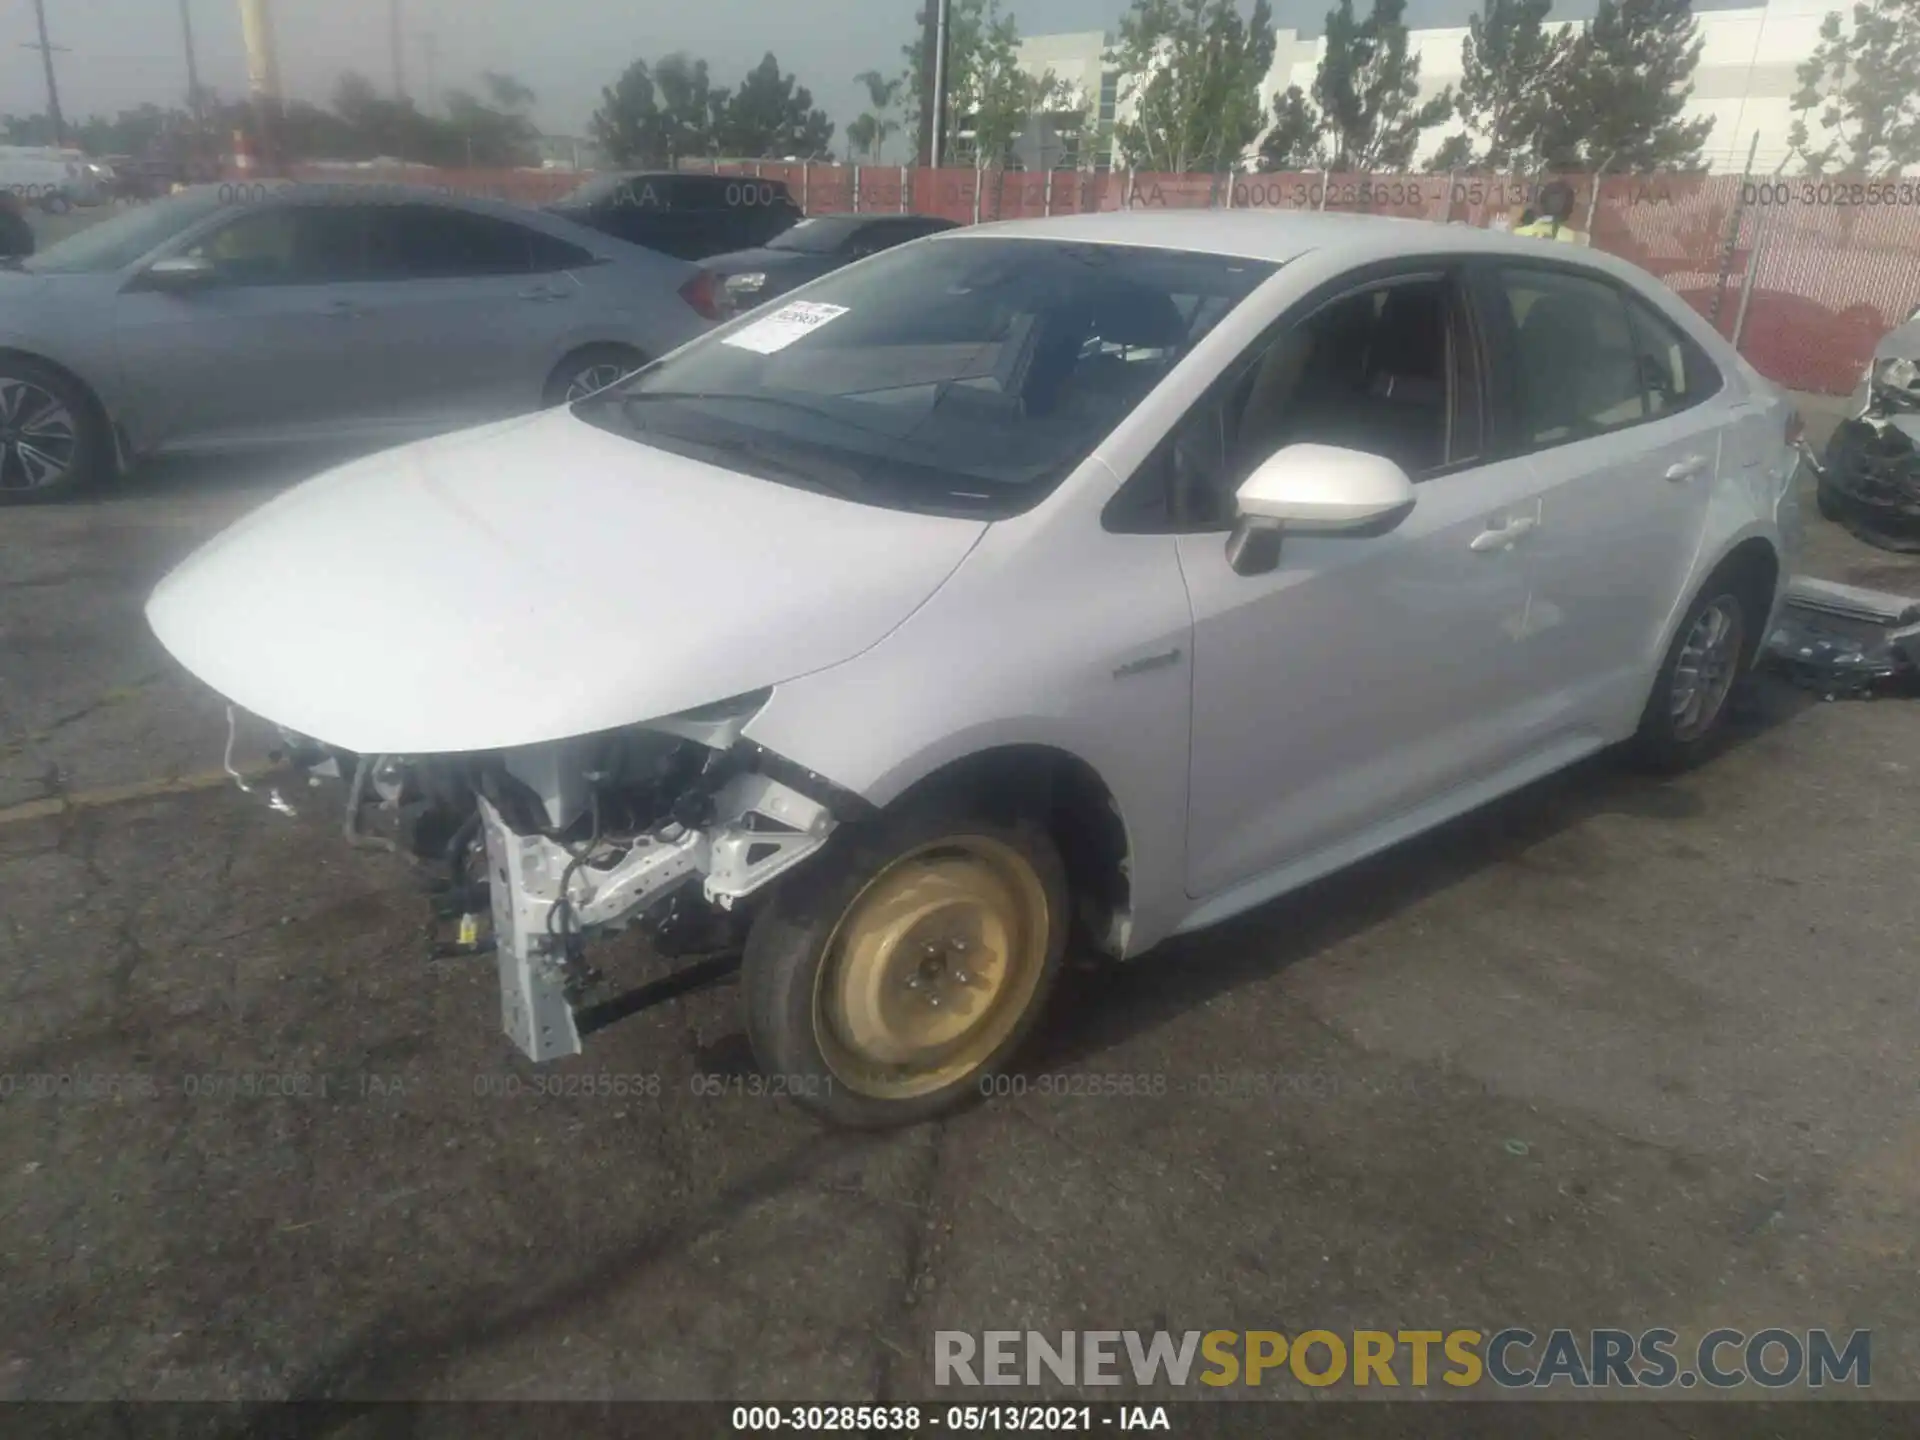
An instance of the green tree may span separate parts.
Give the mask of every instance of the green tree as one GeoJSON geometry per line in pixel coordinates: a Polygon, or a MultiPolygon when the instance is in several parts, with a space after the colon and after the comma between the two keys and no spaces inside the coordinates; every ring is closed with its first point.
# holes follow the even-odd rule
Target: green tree
{"type": "Polygon", "coordinates": [[[1601,0],[1594,20],[1570,47],[1561,70],[1560,103],[1549,112],[1538,149],[1547,168],[1607,172],[1689,169],[1701,166],[1700,151],[1713,126],[1713,118],[1681,119],[1692,92],[1691,79],[1703,46],[1689,0],[1601,0]]]}
{"type": "Polygon", "coordinates": [[[603,89],[602,103],[590,120],[590,133],[616,165],[639,163],[672,166],[684,157],[714,153],[720,119],[727,102],[726,90],[711,85],[707,63],[676,52],[649,66],[645,60],[635,60],[612,85],[603,89]]]}
{"type": "Polygon", "coordinates": [[[870,107],[847,126],[851,160],[862,155],[876,163],[880,160],[887,139],[901,128],[896,109],[905,82],[903,77],[886,78],[878,70],[868,70],[856,76],[855,80],[866,88],[870,107]]]}
{"type": "Polygon", "coordinates": [[[1291,86],[1273,98],[1272,125],[1262,140],[1259,155],[1260,168],[1271,171],[1297,171],[1317,169],[1324,163],[1322,140],[1323,131],[1320,116],[1299,86],[1291,86]]]}
{"type": "Polygon", "coordinates": [[[812,159],[827,154],[835,128],[823,111],[815,107],[810,91],[781,70],[771,51],[745,78],[719,113],[718,138],[721,149],[734,156],[812,159]]]}
{"type": "Polygon", "coordinates": [[[481,81],[487,97],[484,101],[465,89],[451,89],[445,94],[444,148],[457,152],[456,162],[472,166],[518,166],[537,162],[539,132],[525,112],[535,99],[534,92],[512,76],[500,72],[484,72],[481,81]]]}
{"type": "Polygon", "coordinates": [[[1427,174],[1445,174],[1476,168],[1473,140],[1470,135],[1457,133],[1446,138],[1429,158],[1424,167],[1427,174]]]}
{"type": "Polygon", "coordinates": [[[1303,168],[1308,164],[1334,171],[1393,171],[1409,169],[1422,132],[1441,122],[1455,105],[1451,88],[1424,101],[1419,98],[1419,57],[1409,53],[1409,37],[1404,21],[1405,0],[1375,0],[1366,19],[1357,19],[1352,0],[1342,0],[1325,18],[1325,49],[1308,98],[1295,87],[1275,99],[1273,128],[1262,148],[1262,163],[1272,168],[1303,168]]]}
{"type": "Polygon", "coordinates": [[[1019,63],[1017,27],[1013,15],[1000,13],[998,0],[985,0],[980,12],[980,40],[971,60],[966,87],[950,91],[954,134],[959,143],[953,148],[979,168],[1004,167],[1012,161],[1015,143],[1031,131],[1038,133],[1043,116],[1056,130],[1076,132],[1084,121],[1085,105],[1072,86],[1049,71],[1034,76],[1019,63]]]}
{"type": "Polygon", "coordinates": [[[1797,71],[1799,86],[1792,102],[1795,117],[1788,136],[1789,153],[1799,156],[1808,172],[1821,173],[1839,161],[1850,171],[1866,174],[1895,172],[1920,163],[1920,0],[1892,0],[1878,5],[1854,4],[1850,30],[1838,12],[1829,13],[1822,22],[1818,46],[1797,71]],[[1812,150],[1807,121],[1811,115],[1829,132],[1824,146],[1812,150]]]}
{"type": "Polygon", "coordinates": [[[1116,127],[1120,151],[1129,165],[1159,171],[1217,171],[1235,165],[1263,128],[1258,89],[1272,63],[1275,45],[1270,0],[1255,0],[1250,15],[1244,18],[1233,0],[1134,0],[1133,8],[1121,21],[1118,42],[1106,58],[1120,73],[1120,102],[1132,115],[1116,127]]]}
{"type": "Polygon", "coordinates": [[[634,60],[611,86],[603,87],[602,103],[589,119],[589,132],[615,165],[658,164],[669,160],[658,95],[651,68],[645,60],[634,60]]]}
{"type": "Polygon", "coordinates": [[[1480,13],[1469,18],[1468,35],[1462,45],[1462,73],[1455,110],[1470,132],[1466,147],[1453,146],[1447,170],[1479,166],[1495,170],[1524,170],[1532,168],[1555,101],[1567,78],[1563,68],[1578,39],[1576,32],[1546,28],[1552,0],[1486,0],[1480,13]]]}

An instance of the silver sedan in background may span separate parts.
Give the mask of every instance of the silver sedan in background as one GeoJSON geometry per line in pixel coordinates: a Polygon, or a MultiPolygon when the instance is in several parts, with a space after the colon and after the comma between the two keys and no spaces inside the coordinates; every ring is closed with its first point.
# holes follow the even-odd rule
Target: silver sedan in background
{"type": "Polygon", "coordinates": [[[328,438],[409,438],[581,397],[690,339],[715,318],[712,281],[696,267],[530,209],[407,187],[270,183],[195,187],[113,217],[0,271],[0,503],[66,496],[152,452],[328,438]]]}

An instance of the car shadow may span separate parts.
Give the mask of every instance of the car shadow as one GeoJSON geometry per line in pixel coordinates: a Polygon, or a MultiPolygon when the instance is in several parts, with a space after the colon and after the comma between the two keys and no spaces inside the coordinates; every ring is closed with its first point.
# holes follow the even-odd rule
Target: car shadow
{"type": "MultiPolygon", "coordinates": [[[[1201,932],[1174,937],[1138,959],[1123,962],[1077,953],[1018,1069],[1030,1075],[1082,1062],[1229,992],[1276,974],[1390,919],[1486,868],[1513,860],[1534,847],[1603,813],[1682,822],[1704,813],[1700,796],[1687,786],[1634,771],[1619,751],[1607,751],[1300,889],[1201,932]]],[[[1822,701],[1776,675],[1762,671],[1743,687],[1722,756],[1751,743],[1822,701]]]]}

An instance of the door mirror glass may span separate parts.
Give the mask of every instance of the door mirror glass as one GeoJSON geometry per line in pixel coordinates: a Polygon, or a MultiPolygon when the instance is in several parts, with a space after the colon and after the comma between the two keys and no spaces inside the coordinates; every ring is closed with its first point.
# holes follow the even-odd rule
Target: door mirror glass
{"type": "Polygon", "coordinates": [[[1287,445],[1258,466],[1236,491],[1238,517],[1228,544],[1228,561],[1241,574],[1259,573],[1276,565],[1283,531],[1361,536],[1382,534],[1398,525],[1413,508],[1416,493],[1406,472],[1392,460],[1363,451],[1310,443],[1287,445]]]}
{"type": "Polygon", "coordinates": [[[185,291],[202,288],[211,284],[218,278],[218,268],[210,258],[198,255],[167,257],[156,262],[145,271],[146,288],[172,292],[185,291]]]}

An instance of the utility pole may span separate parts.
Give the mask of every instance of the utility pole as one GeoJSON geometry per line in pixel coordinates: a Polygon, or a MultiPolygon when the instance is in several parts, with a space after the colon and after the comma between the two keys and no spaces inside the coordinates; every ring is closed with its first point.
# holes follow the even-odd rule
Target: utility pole
{"type": "Polygon", "coordinates": [[[180,13],[184,43],[188,89],[189,111],[195,124],[196,132],[202,127],[202,94],[198,75],[196,54],[191,14],[191,0],[180,0],[180,13]]]}
{"type": "Polygon", "coordinates": [[[428,113],[433,113],[438,111],[437,70],[438,46],[437,36],[434,32],[424,31],[415,33],[414,38],[420,46],[423,58],[428,113]]]}
{"type": "Polygon", "coordinates": [[[395,102],[405,101],[406,96],[402,9],[402,0],[390,0],[390,42],[393,89],[395,102]]]}
{"type": "Polygon", "coordinates": [[[947,64],[950,39],[950,0],[938,0],[938,15],[936,27],[932,148],[932,164],[937,168],[944,162],[948,110],[948,83],[947,64]]]}
{"type": "Polygon", "coordinates": [[[917,150],[920,164],[938,168],[943,157],[948,106],[946,101],[950,0],[923,0],[920,72],[924,89],[921,99],[917,150]]]}
{"type": "Polygon", "coordinates": [[[277,172],[280,164],[276,123],[282,94],[269,0],[240,0],[242,26],[248,61],[249,97],[254,118],[255,136],[260,161],[271,174],[277,172]]]}
{"type": "Polygon", "coordinates": [[[68,47],[50,44],[43,0],[34,0],[39,39],[37,43],[23,44],[22,48],[37,49],[42,53],[48,97],[48,107],[56,147],[65,147],[65,127],[59,100],[53,55],[57,51],[65,52],[68,47]]]}

